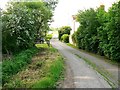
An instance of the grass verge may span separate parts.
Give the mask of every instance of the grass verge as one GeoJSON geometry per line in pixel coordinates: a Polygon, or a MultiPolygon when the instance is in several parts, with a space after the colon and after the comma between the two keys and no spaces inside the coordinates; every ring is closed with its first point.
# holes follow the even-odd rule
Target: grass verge
{"type": "MultiPolygon", "coordinates": [[[[48,69],[46,73],[45,76],[35,83],[32,88],[56,88],[56,83],[59,79],[61,74],[62,74],[63,68],[63,61],[61,57],[59,57],[54,61],[53,61],[49,67],[50,68],[47,68],[47,66],[44,68],[48,69]]],[[[48,63],[46,65],[50,63],[48,61],[48,63]]]]}
{"type": "Polygon", "coordinates": [[[35,46],[34,48],[28,49],[24,51],[23,51],[17,55],[15,56],[10,60],[3,60],[2,65],[2,85],[3,85],[8,82],[9,82],[9,79],[14,75],[20,71],[23,67],[30,63],[31,63],[31,59],[33,55],[37,53],[38,50],[35,46]]]}
{"type": "MultiPolygon", "coordinates": [[[[43,77],[34,84],[33,84],[32,88],[56,88],[58,80],[59,80],[63,72],[64,66],[64,62],[62,57],[55,48],[51,47],[49,48],[48,49],[49,53],[53,54],[49,57],[54,57],[54,59],[50,60],[52,59],[46,60],[46,61],[44,66],[42,70],[44,71],[44,77],[43,77]],[[51,56],[54,55],[56,56],[51,56]]],[[[41,47],[39,45],[36,46],[41,47]]]]}
{"type": "Polygon", "coordinates": [[[67,45],[76,49],[78,49],[75,45],[68,43],[66,43],[67,45]]]}
{"type": "Polygon", "coordinates": [[[36,47],[40,49],[40,51],[33,57],[32,58],[31,64],[30,62],[26,67],[26,68],[23,69],[11,78],[10,79],[8,83],[5,83],[4,87],[7,88],[30,88],[34,89],[39,88],[37,89],[44,88],[55,88],[57,85],[57,83],[63,73],[62,74],[64,67],[64,63],[63,59],[56,49],[55,49],[52,47],[48,47],[47,44],[36,44],[36,47]]]}
{"type": "Polygon", "coordinates": [[[84,50],[80,49],[76,46],[72,44],[68,43],[66,43],[67,45],[81,51],[85,53],[87,53],[91,55],[99,58],[99,57],[102,58],[107,62],[114,65],[119,66],[120,66],[120,65],[117,61],[113,60],[110,60],[108,59],[104,56],[100,56],[99,54],[95,54],[84,50]]]}

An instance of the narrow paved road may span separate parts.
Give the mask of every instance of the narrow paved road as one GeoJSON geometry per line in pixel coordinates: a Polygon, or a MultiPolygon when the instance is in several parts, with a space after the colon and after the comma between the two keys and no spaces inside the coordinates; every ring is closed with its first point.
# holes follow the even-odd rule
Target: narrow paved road
{"type": "MultiPolygon", "coordinates": [[[[111,88],[111,86],[107,83],[108,82],[104,80],[102,76],[90,67],[85,61],[78,57],[77,57],[73,51],[76,51],[76,49],[74,49],[64,44],[57,40],[53,39],[51,41],[52,46],[58,49],[59,51],[66,59],[65,58],[66,65],[68,65],[71,70],[71,80],[68,81],[72,81],[74,82],[70,82],[74,84],[74,88],[111,88]]],[[[64,86],[64,87],[69,88],[69,84],[68,86],[64,86]]]]}

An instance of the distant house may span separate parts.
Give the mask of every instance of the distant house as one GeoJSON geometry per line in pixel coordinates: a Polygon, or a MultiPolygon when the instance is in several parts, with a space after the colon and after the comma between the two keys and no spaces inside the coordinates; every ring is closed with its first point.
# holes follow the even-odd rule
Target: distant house
{"type": "Polygon", "coordinates": [[[70,32],[69,42],[72,44],[74,44],[72,40],[72,35],[76,30],[77,32],[77,29],[79,26],[80,25],[79,22],[76,22],[76,15],[72,15],[72,25],[71,26],[72,30],[70,32]]]}

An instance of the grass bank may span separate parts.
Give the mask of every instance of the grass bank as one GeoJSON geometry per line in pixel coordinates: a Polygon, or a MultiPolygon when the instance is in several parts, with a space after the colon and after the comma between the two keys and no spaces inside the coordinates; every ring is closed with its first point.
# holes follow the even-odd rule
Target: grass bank
{"type": "Polygon", "coordinates": [[[11,78],[10,78],[9,82],[4,85],[5,88],[33,88],[31,89],[40,88],[38,89],[43,88],[56,88],[57,84],[58,81],[63,74],[62,71],[63,73],[64,67],[64,63],[63,59],[56,49],[52,48],[54,47],[49,47],[45,44],[36,44],[36,47],[40,49],[40,50],[37,54],[32,57],[32,59],[31,63],[28,64],[26,68],[23,69],[23,70],[19,72],[11,78]]]}
{"type": "Polygon", "coordinates": [[[31,63],[32,56],[36,54],[38,51],[38,50],[35,46],[34,48],[28,49],[24,51],[22,51],[22,52],[15,56],[13,56],[13,58],[7,60],[3,60],[2,65],[2,87],[5,83],[9,82],[9,80],[10,78],[21,70],[23,69],[23,66],[24,68],[27,64],[31,63]]]}

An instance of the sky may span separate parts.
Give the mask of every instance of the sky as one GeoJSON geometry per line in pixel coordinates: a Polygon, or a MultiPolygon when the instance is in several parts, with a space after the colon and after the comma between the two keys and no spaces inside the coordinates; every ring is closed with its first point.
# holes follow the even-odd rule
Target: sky
{"type": "Polygon", "coordinates": [[[111,7],[113,3],[117,1],[118,0],[59,0],[59,2],[54,12],[54,18],[53,16],[54,21],[51,25],[51,27],[56,27],[54,28],[60,27],[66,25],[71,26],[72,22],[72,15],[78,14],[76,13],[80,10],[84,10],[86,9],[99,7],[102,3],[103,5],[104,3],[106,12],[110,6],[111,7]]]}
{"type": "MultiPolygon", "coordinates": [[[[70,26],[71,26],[72,22],[72,15],[78,14],[76,13],[80,10],[84,10],[90,8],[94,8],[98,7],[102,4],[106,5],[105,6],[105,10],[107,11],[109,7],[111,7],[113,3],[117,1],[118,0],[59,0],[59,2],[54,12],[54,14],[53,18],[54,22],[51,23],[51,27],[57,28],[63,26],[67,25],[70,26]]],[[[6,1],[7,2],[10,0],[0,0],[0,6],[1,8],[5,8],[6,1]]]]}

